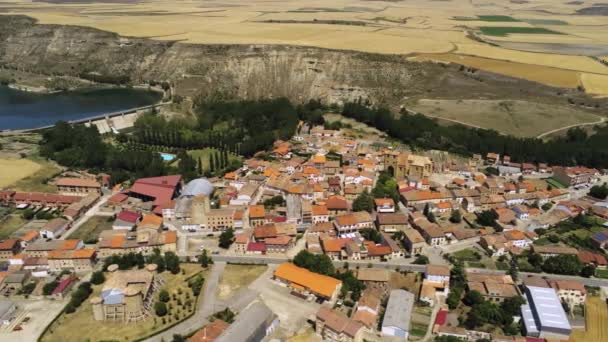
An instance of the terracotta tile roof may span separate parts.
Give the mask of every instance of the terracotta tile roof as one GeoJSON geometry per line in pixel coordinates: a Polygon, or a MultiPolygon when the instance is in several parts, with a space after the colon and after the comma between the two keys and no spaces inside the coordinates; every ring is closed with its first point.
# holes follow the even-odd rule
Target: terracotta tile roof
{"type": "Polygon", "coordinates": [[[249,206],[249,218],[251,219],[255,219],[264,218],[265,216],[265,210],[263,205],[251,205],[253,206],[249,206]]]}
{"type": "Polygon", "coordinates": [[[366,310],[357,310],[353,316],[353,320],[361,323],[368,328],[374,327],[377,317],[378,316],[366,310]]]}
{"type": "Polygon", "coordinates": [[[126,210],[121,212],[115,217],[118,219],[127,222],[132,223],[136,223],[138,219],[142,216],[140,214],[132,211],[128,211],[126,210]]]}
{"type": "Polygon", "coordinates": [[[550,280],[549,283],[554,289],[559,290],[568,290],[579,291],[582,293],[586,293],[585,287],[584,284],[579,281],[575,280],[550,280]]]}
{"type": "Polygon", "coordinates": [[[329,214],[327,207],[324,205],[313,205],[312,208],[312,213],[314,216],[327,215],[329,214]]]}
{"type": "Polygon", "coordinates": [[[329,210],[348,210],[348,203],[346,199],[344,197],[340,196],[330,196],[327,200],[325,204],[326,206],[329,210]]]}
{"type": "Polygon", "coordinates": [[[230,325],[221,319],[217,319],[212,322],[206,325],[187,340],[189,342],[212,342],[216,340],[230,325]]]}
{"type": "Polygon", "coordinates": [[[363,328],[363,325],[359,322],[350,319],[345,315],[341,313],[326,307],[321,307],[317,313],[317,319],[323,321],[328,328],[339,333],[343,333],[351,337],[351,338],[355,337],[358,331],[363,328]]]}
{"type": "Polygon", "coordinates": [[[269,238],[265,239],[266,246],[267,245],[278,245],[283,246],[287,245],[291,242],[292,238],[289,236],[284,235],[282,236],[275,237],[273,238],[269,238]]]}
{"type": "Polygon", "coordinates": [[[352,214],[346,214],[344,215],[336,216],[335,221],[338,226],[345,226],[354,225],[358,222],[356,217],[352,214]]]}
{"type": "Polygon", "coordinates": [[[426,268],[426,274],[444,276],[450,276],[450,271],[449,267],[441,265],[432,265],[428,264],[426,268]]]}
{"type": "Polygon", "coordinates": [[[318,154],[314,156],[313,155],[312,162],[318,164],[324,164],[326,161],[326,157],[325,155],[318,154]]]}
{"type": "Polygon", "coordinates": [[[314,225],[309,229],[309,232],[330,232],[334,230],[334,227],[332,222],[322,222],[314,225]]]}
{"type": "Polygon", "coordinates": [[[375,198],[374,201],[376,206],[381,206],[385,205],[394,206],[395,204],[392,198],[375,198]]]}
{"type": "Polygon", "coordinates": [[[265,252],[267,248],[266,249],[266,244],[262,242],[251,242],[247,244],[247,251],[254,252],[265,252]]]}
{"type": "Polygon", "coordinates": [[[378,245],[371,241],[366,241],[364,242],[367,248],[368,252],[368,256],[383,256],[388,255],[392,253],[392,249],[387,245],[378,245]]]}
{"type": "Polygon", "coordinates": [[[0,241],[0,250],[4,251],[8,251],[13,249],[15,246],[19,244],[19,239],[4,239],[6,240],[0,241]]]}
{"type": "Polygon", "coordinates": [[[334,252],[339,252],[344,248],[347,243],[351,241],[350,239],[342,238],[327,238],[329,239],[324,239],[320,242],[322,242],[323,250],[327,253],[334,252]]]}
{"type": "Polygon", "coordinates": [[[126,236],[121,234],[117,234],[111,237],[110,245],[110,248],[120,248],[123,246],[126,239],[126,236]]]}
{"type": "Polygon", "coordinates": [[[85,249],[71,250],[57,250],[49,251],[47,258],[50,259],[90,259],[95,256],[96,250],[92,248],[83,248],[85,249]]]}
{"type": "Polygon", "coordinates": [[[63,241],[63,242],[61,249],[65,250],[69,250],[76,249],[80,243],[82,241],[78,239],[67,239],[63,241]]]}
{"type": "Polygon", "coordinates": [[[268,224],[260,226],[254,228],[254,236],[256,240],[259,239],[265,239],[278,236],[277,235],[277,229],[275,225],[273,224],[268,224]]]}
{"type": "Polygon", "coordinates": [[[402,213],[378,213],[377,216],[378,223],[381,225],[407,225],[407,217],[402,213]]]}
{"type": "Polygon", "coordinates": [[[96,180],[92,179],[73,178],[69,178],[65,177],[67,178],[61,178],[56,181],[56,185],[59,186],[64,186],[83,187],[100,188],[101,186],[96,180]]]}
{"type": "Polygon", "coordinates": [[[290,263],[284,263],[279,265],[274,274],[275,277],[286,280],[291,283],[299,285],[315,293],[328,298],[332,296],[336,290],[336,289],[342,282],[334,278],[309,271],[306,269],[298,267],[290,263]]]}
{"type": "Polygon", "coordinates": [[[143,226],[147,226],[147,225],[155,227],[159,227],[163,224],[163,219],[160,217],[156,215],[150,214],[146,214],[141,221],[138,226],[142,227],[143,226]]]}
{"type": "Polygon", "coordinates": [[[522,240],[526,239],[526,238],[525,234],[521,231],[514,229],[512,230],[506,231],[503,233],[505,237],[509,240],[522,240]]]}
{"type": "Polygon", "coordinates": [[[169,244],[176,243],[177,241],[177,232],[175,231],[167,231],[163,233],[164,241],[165,244],[169,244]]]}

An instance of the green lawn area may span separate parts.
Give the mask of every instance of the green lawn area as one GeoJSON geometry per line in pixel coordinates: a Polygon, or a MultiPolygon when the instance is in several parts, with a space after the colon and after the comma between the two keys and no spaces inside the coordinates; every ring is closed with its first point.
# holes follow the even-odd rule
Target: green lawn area
{"type": "Polygon", "coordinates": [[[477,257],[481,255],[482,254],[478,251],[473,249],[468,248],[468,249],[461,250],[453,253],[451,255],[458,259],[465,261],[477,261],[481,258],[477,257]]]}
{"type": "Polygon", "coordinates": [[[496,264],[497,269],[502,270],[508,270],[509,268],[509,264],[507,262],[497,261],[496,264]]]}
{"type": "Polygon", "coordinates": [[[608,270],[606,270],[596,269],[595,274],[595,276],[600,278],[604,278],[608,279],[608,270]]]}
{"type": "Polygon", "coordinates": [[[245,265],[227,264],[221,276],[218,286],[218,298],[222,299],[228,299],[242,288],[246,287],[266,271],[267,267],[266,265],[245,265]]]}
{"type": "Polygon", "coordinates": [[[562,33],[544,28],[534,27],[511,27],[489,26],[481,26],[479,28],[484,35],[493,36],[507,36],[510,34],[564,34],[562,33]]]}
{"type": "MultiPolygon", "coordinates": [[[[164,289],[168,290],[171,299],[168,303],[170,309],[168,314],[162,318],[156,316],[153,311],[149,318],[140,322],[126,324],[94,321],[91,304],[88,299],[73,313],[69,314],[62,313],[60,317],[52,323],[52,325],[39,340],[46,342],[69,342],[92,341],[133,341],[163,330],[190,316],[196,306],[196,300],[186,282],[191,277],[204,271],[199,264],[182,264],[181,268],[185,270],[185,274],[180,273],[176,275],[166,272],[160,274],[165,280],[164,289]],[[179,305],[178,300],[182,303],[189,301],[193,304],[188,309],[179,305]],[[172,299],[175,294],[176,299],[172,299]]],[[[104,285],[95,285],[90,298],[99,295],[104,285]]]]}
{"type": "Polygon", "coordinates": [[[111,230],[113,221],[112,217],[98,216],[92,216],[83,224],[76,230],[71,233],[68,238],[76,239],[80,239],[87,243],[96,243],[101,232],[105,230],[111,230]]]}
{"type": "Polygon", "coordinates": [[[51,179],[60,173],[62,170],[56,163],[39,158],[33,159],[32,160],[41,165],[41,168],[29,177],[20,180],[10,187],[13,189],[21,191],[42,192],[56,192],[56,187],[46,183],[51,179]]]}
{"type": "Polygon", "coordinates": [[[410,335],[413,336],[420,337],[424,337],[426,334],[428,326],[423,324],[417,323],[412,322],[410,328],[410,335]]]}
{"type": "Polygon", "coordinates": [[[554,188],[567,188],[567,186],[566,186],[557,180],[553,178],[547,178],[545,181],[554,188]]]}
{"type": "Polygon", "coordinates": [[[0,220],[0,239],[4,239],[9,237],[15,232],[24,224],[27,222],[26,220],[21,217],[21,215],[16,214],[12,214],[6,216],[0,220]]]}

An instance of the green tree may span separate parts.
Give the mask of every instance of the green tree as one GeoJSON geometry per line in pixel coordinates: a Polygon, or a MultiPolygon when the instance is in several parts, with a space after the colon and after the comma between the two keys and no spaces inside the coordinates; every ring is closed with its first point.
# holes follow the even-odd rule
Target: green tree
{"type": "Polygon", "coordinates": [[[232,228],[229,228],[224,231],[223,231],[219,237],[219,246],[224,249],[228,249],[230,247],[234,240],[234,232],[232,228]]]}
{"type": "Polygon", "coordinates": [[[366,211],[371,213],[373,211],[374,205],[373,198],[369,193],[366,188],[353,202],[352,206],[352,210],[355,211],[366,211]]]}
{"type": "Polygon", "coordinates": [[[359,231],[359,232],[363,238],[367,240],[372,241],[377,244],[382,242],[382,237],[380,233],[376,229],[372,228],[364,228],[359,231]]]}
{"type": "Polygon", "coordinates": [[[608,185],[604,182],[601,186],[599,185],[592,186],[588,194],[593,197],[602,200],[607,198],[608,196],[608,185]]]}
{"type": "Polygon", "coordinates": [[[159,292],[159,300],[162,302],[166,303],[170,301],[170,296],[167,290],[163,289],[159,292]]]}
{"type": "Polygon", "coordinates": [[[429,264],[429,260],[427,256],[423,255],[419,255],[413,262],[413,264],[422,265],[424,265],[429,264]]]}
{"type": "Polygon", "coordinates": [[[498,218],[498,214],[492,210],[487,210],[481,212],[477,214],[477,223],[483,226],[495,226],[496,222],[498,218]]]}
{"type": "Polygon", "coordinates": [[[167,307],[165,303],[161,301],[157,301],[154,305],[154,309],[157,316],[162,317],[166,315],[167,315],[168,311],[167,307]]]}
{"type": "Polygon", "coordinates": [[[202,252],[202,254],[198,256],[198,261],[201,265],[202,267],[206,268],[211,264],[213,264],[213,260],[208,256],[207,251],[205,248],[202,252]]]}
{"type": "Polygon", "coordinates": [[[542,265],[542,269],[544,272],[557,274],[576,275],[580,274],[582,269],[582,264],[576,255],[560,255],[547,258],[542,265]]]}
{"type": "Polygon", "coordinates": [[[101,284],[105,281],[105,277],[103,271],[95,271],[97,272],[93,272],[90,282],[93,284],[97,285],[101,284]]]}
{"type": "Polygon", "coordinates": [[[58,285],[59,284],[56,279],[53,281],[48,283],[43,286],[43,295],[51,295],[52,293],[58,285]]]}
{"type": "Polygon", "coordinates": [[[471,306],[479,304],[481,304],[484,300],[483,296],[479,292],[475,290],[472,290],[467,292],[463,298],[463,301],[466,305],[471,306]]]}
{"type": "Polygon", "coordinates": [[[164,256],[164,258],[167,271],[168,269],[172,274],[176,274],[179,273],[180,269],[180,262],[179,258],[175,253],[171,252],[166,252],[164,256]]]}
{"type": "Polygon", "coordinates": [[[447,298],[446,300],[447,306],[448,304],[449,309],[455,309],[458,307],[462,293],[462,288],[458,287],[454,287],[456,288],[451,288],[447,298]]]}
{"type": "Polygon", "coordinates": [[[460,212],[461,211],[457,209],[451,211],[450,219],[450,222],[455,223],[459,223],[462,221],[462,217],[460,212]]]}

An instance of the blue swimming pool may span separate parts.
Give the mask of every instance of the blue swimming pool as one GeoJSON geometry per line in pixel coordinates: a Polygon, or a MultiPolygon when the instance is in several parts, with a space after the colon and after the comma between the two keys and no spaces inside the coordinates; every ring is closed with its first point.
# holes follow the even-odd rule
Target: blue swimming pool
{"type": "Polygon", "coordinates": [[[161,157],[164,161],[171,161],[177,157],[173,154],[165,153],[160,152],[162,153],[159,153],[161,157]]]}

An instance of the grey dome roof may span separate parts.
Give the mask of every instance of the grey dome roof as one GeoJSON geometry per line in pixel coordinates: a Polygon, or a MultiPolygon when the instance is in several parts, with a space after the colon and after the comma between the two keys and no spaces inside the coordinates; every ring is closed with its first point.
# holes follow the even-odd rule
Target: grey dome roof
{"type": "Polygon", "coordinates": [[[191,196],[206,195],[208,196],[212,194],[214,190],[214,186],[205,178],[199,178],[191,181],[187,184],[182,192],[181,196],[191,196]]]}

